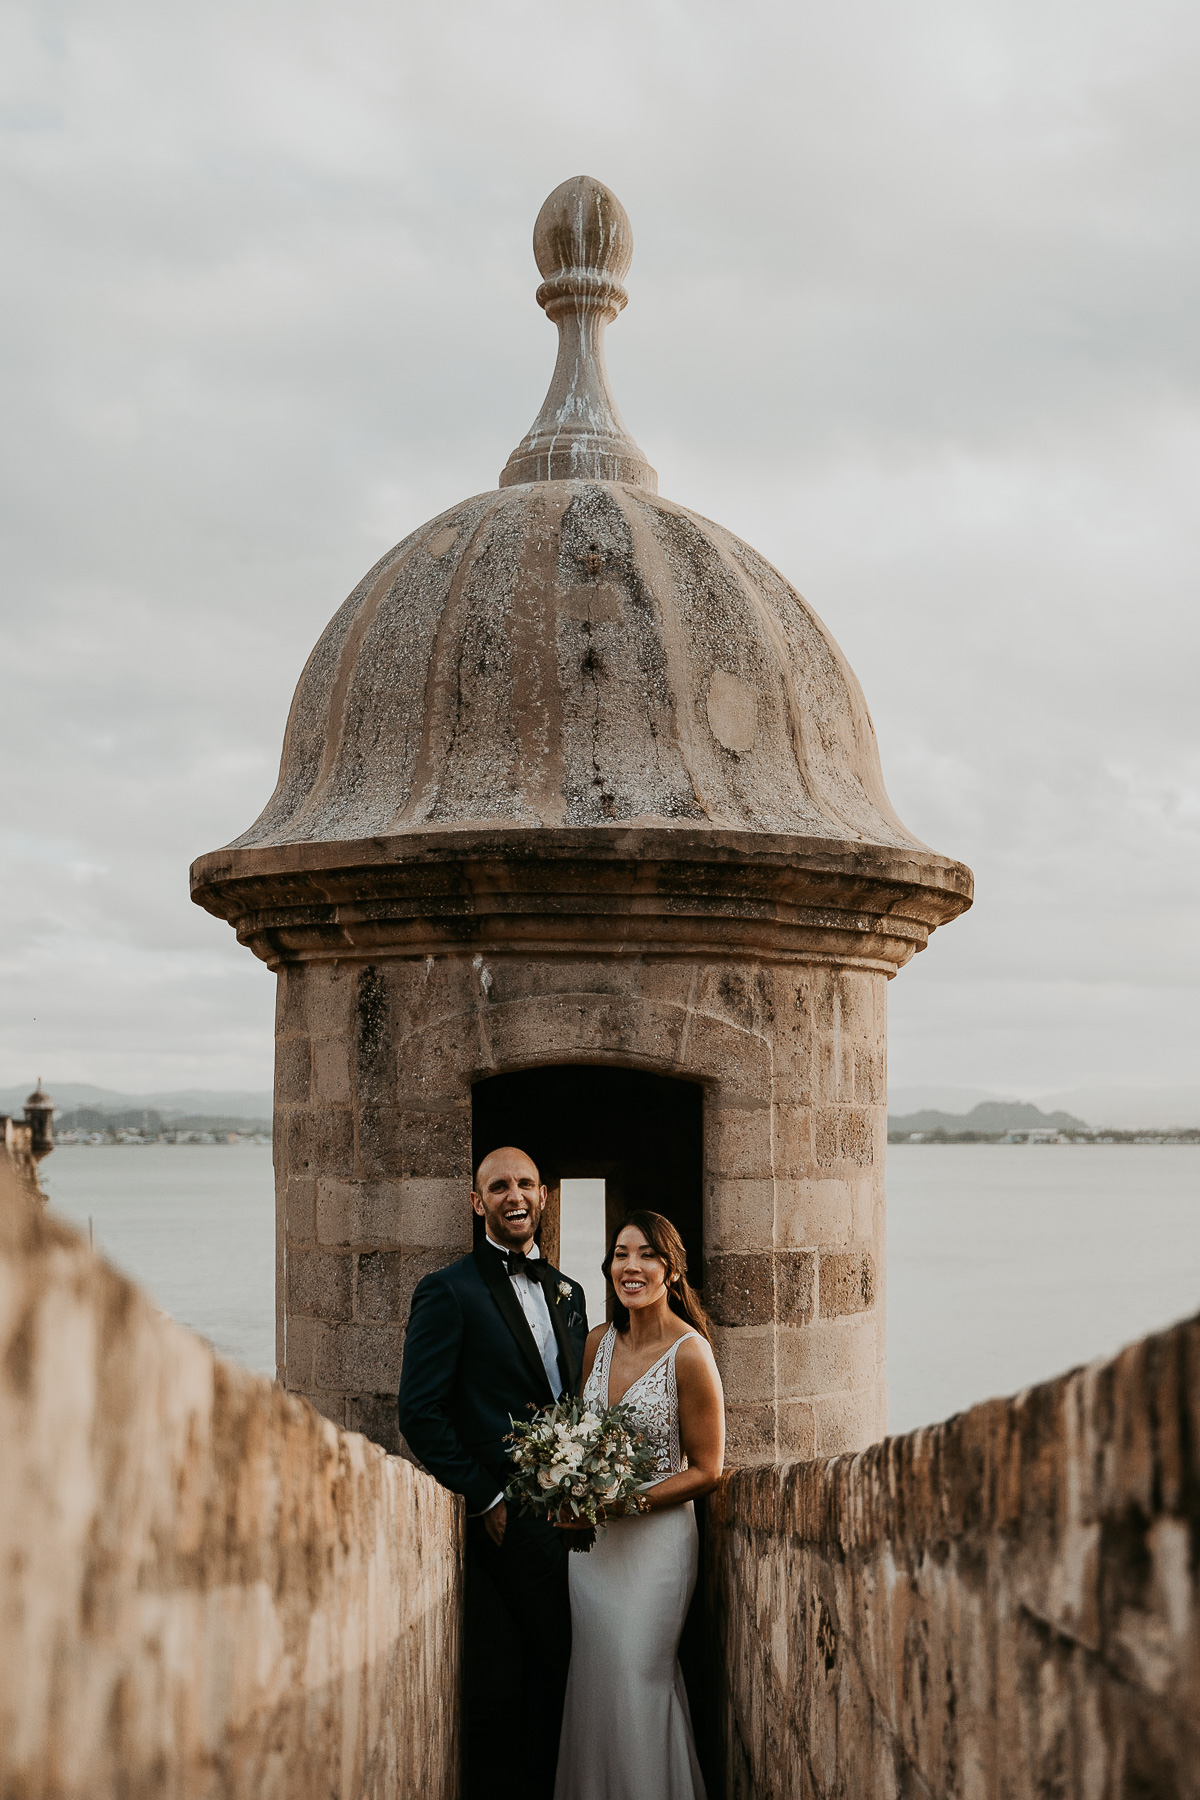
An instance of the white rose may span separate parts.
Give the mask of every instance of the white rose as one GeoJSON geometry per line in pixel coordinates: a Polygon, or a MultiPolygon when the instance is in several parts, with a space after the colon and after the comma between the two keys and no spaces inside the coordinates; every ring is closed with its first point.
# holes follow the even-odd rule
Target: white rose
{"type": "Polygon", "coordinates": [[[548,1486],[557,1486],[569,1479],[573,1471],[563,1462],[550,1467],[548,1486]]]}

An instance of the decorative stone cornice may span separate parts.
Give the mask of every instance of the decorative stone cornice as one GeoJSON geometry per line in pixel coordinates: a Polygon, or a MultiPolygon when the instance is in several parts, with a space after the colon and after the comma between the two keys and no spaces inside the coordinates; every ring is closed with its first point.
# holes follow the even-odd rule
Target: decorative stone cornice
{"type": "Polygon", "coordinates": [[[926,944],[931,931],[971,905],[970,870],[932,853],[749,833],[652,828],[541,830],[466,828],[363,839],[222,850],[198,859],[191,872],[194,902],[234,925],[240,940],[271,966],[316,960],[413,957],[471,950],[491,954],[704,956],[742,955],[846,964],[893,974],[926,944]]]}

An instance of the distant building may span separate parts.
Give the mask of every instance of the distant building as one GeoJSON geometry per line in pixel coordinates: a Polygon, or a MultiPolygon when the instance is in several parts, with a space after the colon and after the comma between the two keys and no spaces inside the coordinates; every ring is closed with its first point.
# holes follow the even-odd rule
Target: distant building
{"type": "Polygon", "coordinates": [[[44,1199],[38,1177],[38,1164],[54,1148],[53,1127],[54,1107],[51,1097],[43,1091],[39,1077],[37,1085],[25,1102],[23,1117],[19,1120],[9,1115],[0,1114],[0,1128],[3,1132],[4,1152],[20,1176],[44,1199]]]}

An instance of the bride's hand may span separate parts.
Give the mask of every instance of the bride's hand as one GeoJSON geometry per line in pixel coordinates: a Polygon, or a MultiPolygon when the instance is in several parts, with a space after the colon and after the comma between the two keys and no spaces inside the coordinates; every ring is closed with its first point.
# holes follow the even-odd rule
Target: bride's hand
{"type": "MultiPolygon", "coordinates": [[[[558,1529],[583,1531],[595,1529],[588,1519],[581,1519],[559,1515],[552,1522],[558,1529]]],[[[598,1508],[597,1523],[603,1523],[606,1517],[605,1508],[598,1508]]]]}

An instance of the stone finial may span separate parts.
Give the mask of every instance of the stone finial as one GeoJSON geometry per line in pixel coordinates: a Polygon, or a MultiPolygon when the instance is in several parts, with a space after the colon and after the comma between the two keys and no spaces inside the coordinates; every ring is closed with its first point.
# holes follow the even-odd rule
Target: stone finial
{"type": "Polygon", "coordinates": [[[509,459],[498,481],[501,488],[539,481],[578,479],[617,481],[657,493],[657,476],[627,431],[610,392],[604,358],[603,333],[628,300],[622,281],[632,259],[632,233],[626,212],[611,190],[589,176],[577,176],[561,184],[545,201],[535,222],[533,245],[538,268],[544,278],[535,298],[559,329],[558,357],[548,393],[536,421],[509,459]]]}

